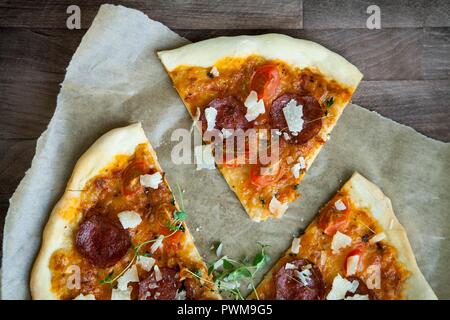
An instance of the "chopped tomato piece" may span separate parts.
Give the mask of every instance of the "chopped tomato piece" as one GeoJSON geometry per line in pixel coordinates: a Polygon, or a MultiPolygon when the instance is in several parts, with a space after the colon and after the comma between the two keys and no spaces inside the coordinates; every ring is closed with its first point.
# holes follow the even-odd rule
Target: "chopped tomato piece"
{"type": "Polygon", "coordinates": [[[256,91],[258,95],[258,99],[262,99],[267,106],[270,101],[274,96],[278,87],[280,82],[280,78],[277,65],[273,64],[267,64],[257,68],[253,74],[251,78],[250,84],[251,90],[256,91]]]}
{"type": "Polygon", "coordinates": [[[319,227],[321,227],[327,235],[332,236],[338,231],[343,232],[347,227],[349,223],[348,210],[348,205],[344,199],[340,199],[345,203],[347,209],[341,211],[337,211],[334,207],[334,202],[333,207],[329,207],[325,209],[326,211],[322,213],[319,219],[319,227]]]}
{"type": "Polygon", "coordinates": [[[269,167],[262,167],[259,165],[254,165],[250,172],[250,182],[254,185],[260,187],[264,187],[271,184],[276,182],[283,176],[284,172],[283,168],[284,168],[283,164],[282,164],[281,160],[269,167]]]}
{"type": "Polygon", "coordinates": [[[352,249],[348,253],[344,262],[344,270],[346,274],[347,272],[347,262],[349,257],[357,255],[360,257],[359,262],[360,263],[361,263],[361,259],[363,252],[364,254],[365,244],[363,243],[359,243],[355,245],[354,245],[352,249]]]}
{"type": "Polygon", "coordinates": [[[174,230],[172,230],[165,226],[160,226],[159,230],[160,234],[164,235],[165,236],[170,236],[163,240],[163,243],[166,248],[169,249],[177,250],[181,242],[181,239],[185,231],[179,230],[174,233],[174,230]]]}
{"type": "Polygon", "coordinates": [[[139,180],[140,175],[146,174],[148,171],[148,166],[145,161],[139,160],[130,163],[122,173],[122,193],[125,195],[130,195],[136,192],[141,189],[141,186],[139,180]]]}

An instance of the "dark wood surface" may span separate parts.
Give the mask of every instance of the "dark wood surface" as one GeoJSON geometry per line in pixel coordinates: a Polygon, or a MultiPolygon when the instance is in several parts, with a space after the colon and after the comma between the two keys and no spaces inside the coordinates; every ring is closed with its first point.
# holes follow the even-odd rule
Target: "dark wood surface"
{"type": "MultiPolygon", "coordinates": [[[[358,104],[409,126],[430,137],[444,141],[450,142],[450,0],[429,1],[425,0],[398,1],[382,0],[339,1],[295,0],[273,1],[256,0],[220,1],[149,1],[126,0],[110,2],[141,10],[151,18],[162,22],[189,40],[196,41],[222,35],[255,34],[278,32],[315,41],[344,56],[364,73],[364,79],[352,100],[358,104]],[[366,29],[367,6],[377,4],[381,10],[381,30],[366,29]]],[[[54,111],[59,85],[63,80],[66,68],[73,54],[103,1],[94,0],[10,1],[0,0],[0,226],[2,226],[8,207],[8,200],[29,167],[35,150],[36,140],[46,127],[54,111]],[[81,9],[81,30],[70,30],[66,29],[67,7],[76,3],[81,9]]]]}

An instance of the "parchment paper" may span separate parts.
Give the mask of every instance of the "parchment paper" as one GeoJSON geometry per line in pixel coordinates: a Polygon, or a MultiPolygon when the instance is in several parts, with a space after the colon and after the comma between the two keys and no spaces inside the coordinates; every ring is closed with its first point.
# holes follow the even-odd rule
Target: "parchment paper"
{"type": "Polygon", "coordinates": [[[167,173],[172,187],[178,181],[185,190],[185,204],[188,214],[188,223],[201,253],[210,261],[214,258],[209,248],[214,241],[223,241],[225,255],[237,258],[247,255],[253,256],[258,250],[257,241],[272,245],[269,250],[273,264],[290,244],[293,236],[304,229],[320,208],[350,176],[356,170],[379,185],[392,200],[396,214],[406,228],[421,270],[440,298],[450,298],[450,273],[447,266],[450,256],[449,243],[450,211],[450,145],[424,137],[413,130],[354,105],[349,105],[327,143],[306,176],[301,187],[302,198],[293,204],[282,219],[256,223],[250,220],[218,171],[196,171],[194,165],[176,165],[171,162],[170,153],[175,142],[170,141],[171,132],[177,128],[189,128],[192,122],[155,54],[157,50],[177,47],[188,42],[159,23],[151,20],[140,12],[118,6],[104,5],[83,39],[70,64],[58,98],[56,111],[47,129],[39,139],[32,165],[11,199],[4,232],[1,286],[3,299],[26,299],[30,297],[28,284],[30,269],[40,245],[42,229],[52,208],[62,193],[77,159],[98,137],[110,129],[140,120],[143,124],[148,137],[158,153],[160,163],[167,173]]]}

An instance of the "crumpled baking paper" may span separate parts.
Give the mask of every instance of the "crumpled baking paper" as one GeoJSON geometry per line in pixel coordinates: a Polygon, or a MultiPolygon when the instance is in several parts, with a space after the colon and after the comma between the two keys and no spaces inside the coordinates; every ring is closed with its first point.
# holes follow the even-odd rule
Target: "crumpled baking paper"
{"type": "Polygon", "coordinates": [[[216,258],[210,248],[213,242],[222,240],[224,254],[236,258],[254,255],[259,249],[257,241],[271,245],[267,252],[272,256],[271,262],[258,276],[258,281],[289,246],[293,237],[303,230],[329,198],[338,190],[354,171],[358,171],[379,186],[391,199],[397,216],[407,231],[420,268],[439,298],[450,298],[450,273],[447,266],[450,256],[449,234],[450,226],[450,145],[427,138],[411,129],[355,105],[349,105],[328,141],[301,184],[302,197],[292,205],[282,219],[256,223],[251,221],[235,196],[217,170],[196,171],[195,165],[175,165],[171,160],[172,147],[179,141],[171,141],[171,133],[178,128],[190,128],[191,120],[156,55],[156,51],[178,47],[188,42],[160,23],[151,20],[141,12],[120,6],[103,5],[72,59],[57,99],[57,107],[47,129],[38,140],[35,156],[31,166],[11,199],[4,232],[1,286],[3,299],[30,299],[29,284],[30,270],[40,246],[42,230],[54,205],[61,196],[76,161],[95,140],[110,129],[141,120],[146,133],[157,152],[160,162],[172,187],[178,182],[184,189],[185,206],[188,213],[187,222],[200,251],[208,262],[216,258]]]}

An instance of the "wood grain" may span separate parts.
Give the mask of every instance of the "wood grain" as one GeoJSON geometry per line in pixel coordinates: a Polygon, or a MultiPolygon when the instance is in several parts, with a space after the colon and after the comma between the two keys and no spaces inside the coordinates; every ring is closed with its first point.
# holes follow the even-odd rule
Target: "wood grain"
{"type": "MultiPolygon", "coordinates": [[[[210,1],[206,0],[188,1],[177,0],[173,1],[145,1],[131,0],[121,1],[113,0],[107,2],[113,4],[119,4],[142,11],[152,19],[162,22],[171,28],[208,29],[238,29],[255,28],[262,29],[271,28],[275,25],[282,29],[302,28],[303,23],[302,0],[282,0],[276,1],[264,0],[210,1]]],[[[20,1],[6,1],[0,13],[0,27],[52,28],[65,28],[68,15],[66,11],[68,6],[75,4],[81,8],[81,29],[87,29],[97,13],[99,6],[106,2],[99,0],[85,0],[79,1],[63,0],[41,1],[41,6],[30,4],[30,1],[18,0],[20,1]]]]}
{"type": "Polygon", "coordinates": [[[366,22],[369,16],[366,10],[371,5],[376,5],[380,8],[382,29],[391,28],[443,27],[450,27],[450,2],[443,0],[434,1],[426,0],[380,0],[376,1],[370,0],[324,0],[320,1],[308,0],[303,0],[304,22],[304,29],[325,29],[338,28],[343,29],[366,28],[366,22]]]}
{"type": "Polygon", "coordinates": [[[393,120],[412,127],[423,134],[443,141],[450,142],[450,108],[449,104],[450,98],[450,80],[418,80],[390,81],[362,81],[353,98],[353,102],[374,111],[393,120]]]}
{"type": "Polygon", "coordinates": [[[31,161],[35,151],[36,139],[24,140],[13,140],[10,139],[6,140],[0,140],[0,195],[12,195],[12,194],[27,170],[31,166],[31,161]]]}
{"type": "Polygon", "coordinates": [[[422,65],[423,71],[423,77],[426,79],[450,79],[450,28],[425,28],[423,38],[423,61],[422,65]]]}

